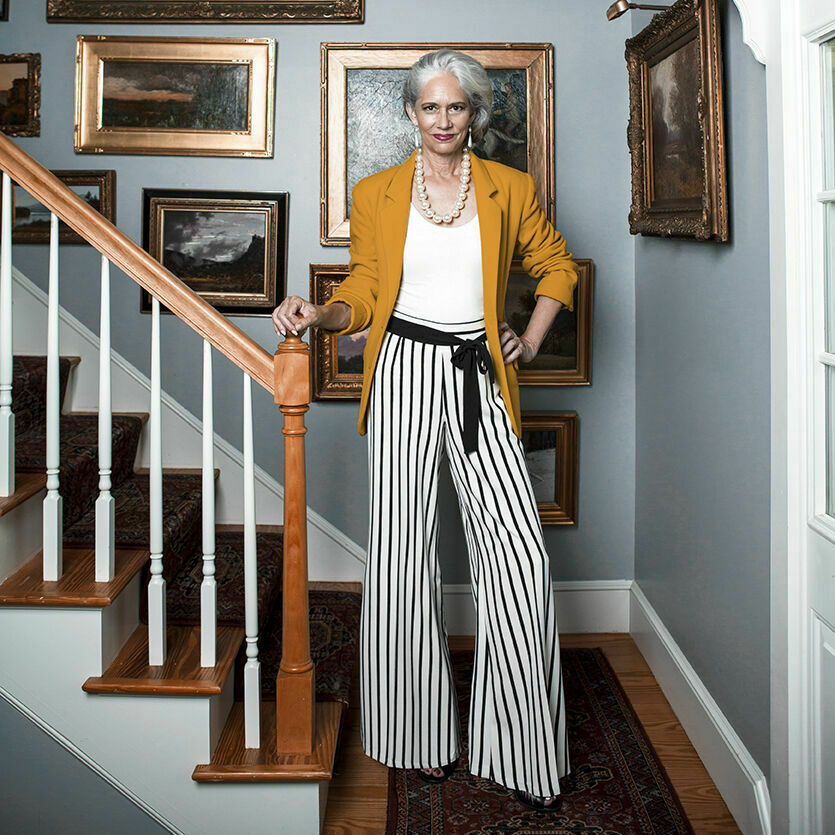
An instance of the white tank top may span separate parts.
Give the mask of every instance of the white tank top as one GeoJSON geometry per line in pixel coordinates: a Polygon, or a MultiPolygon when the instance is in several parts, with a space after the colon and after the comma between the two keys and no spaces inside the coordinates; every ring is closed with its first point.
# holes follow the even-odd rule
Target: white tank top
{"type": "Polygon", "coordinates": [[[425,219],[412,202],[410,212],[404,249],[402,278],[393,313],[400,317],[421,323],[483,324],[484,314],[481,244],[478,215],[463,225],[443,228],[425,219]]]}

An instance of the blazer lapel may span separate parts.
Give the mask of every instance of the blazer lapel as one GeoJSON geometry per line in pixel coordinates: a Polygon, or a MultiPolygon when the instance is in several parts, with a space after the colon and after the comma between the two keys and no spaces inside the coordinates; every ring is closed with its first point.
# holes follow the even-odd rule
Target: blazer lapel
{"type": "MultiPolygon", "coordinates": [[[[497,294],[502,225],[502,208],[496,197],[498,190],[482,160],[471,150],[470,155],[473,186],[476,194],[482,253],[483,289],[485,316],[486,321],[494,321],[497,314],[497,294]]],[[[416,155],[414,151],[398,168],[386,189],[384,204],[381,211],[381,222],[388,281],[391,288],[390,300],[393,305],[397,295],[402,274],[402,265],[411,201],[411,189],[416,155]]]]}

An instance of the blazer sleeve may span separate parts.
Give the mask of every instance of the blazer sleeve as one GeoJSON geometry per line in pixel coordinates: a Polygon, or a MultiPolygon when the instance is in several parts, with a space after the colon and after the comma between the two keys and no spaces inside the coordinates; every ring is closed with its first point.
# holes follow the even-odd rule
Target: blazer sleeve
{"type": "Polygon", "coordinates": [[[578,266],[567,249],[565,240],[549,221],[539,204],[532,175],[525,173],[526,191],[517,241],[517,252],[521,256],[523,269],[534,278],[539,280],[533,296],[545,295],[560,301],[569,311],[573,310],[574,290],[576,286],[578,266]]]}
{"type": "Polygon", "coordinates": [[[354,188],[352,194],[352,206],[350,216],[350,253],[349,274],[336,289],[326,305],[339,301],[349,304],[351,311],[351,319],[344,329],[336,331],[328,331],[328,334],[347,335],[364,330],[371,322],[376,305],[378,282],[375,225],[375,212],[373,196],[360,182],[354,188]]]}

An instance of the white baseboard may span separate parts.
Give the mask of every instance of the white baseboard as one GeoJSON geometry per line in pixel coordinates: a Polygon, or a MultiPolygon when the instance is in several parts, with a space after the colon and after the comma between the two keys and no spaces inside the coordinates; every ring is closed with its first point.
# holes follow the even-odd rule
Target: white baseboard
{"type": "MultiPolygon", "coordinates": [[[[558,581],[553,583],[556,596],[556,609],[559,632],[566,633],[611,632],[629,632],[629,598],[632,580],[590,580],[586,581],[558,581]]],[[[475,612],[470,584],[443,584],[444,611],[448,635],[474,635],[476,630],[475,612]]]]}
{"type": "MultiPolygon", "coordinates": [[[[361,580],[365,561],[364,550],[318,513],[308,507],[308,564],[310,580],[353,581],[361,580]]],[[[72,386],[67,391],[68,411],[96,411],[98,399],[99,337],[61,306],[59,310],[61,354],[81,356],[82,361],[72,374],[72,386]]],[[[162,392],[163,462],[164,467],[200,467],[202,453],[202,422],[167,393],[162,392]]],[[[14,351],[19,354],[45,354],[47,295],[21,272],[13,267],[14,351]]],[[[216,498],[217,523],[241,523],[243,519],[243,456],[237,448],[215,433],[215,465],[221,472],[216,498]]],[[[112,404],[115,412],[148,412],[150,399],[150,380],[117,352],[112,350],[112,404]]],[[[283,486],[262,468],[255,465],[257,519],[260,524],[283,525],[284,499],[283,486]]],[[[147,448],[140,442],[137,465],[147,466],[147,448]]]]}
{"type": "Polygon", "coordinates": [[[632,582],[631,593],[630,632],[663,692],[742,832],[746,835],[770,835],[771,804],[766,778],[636,582],[632,582]]]}

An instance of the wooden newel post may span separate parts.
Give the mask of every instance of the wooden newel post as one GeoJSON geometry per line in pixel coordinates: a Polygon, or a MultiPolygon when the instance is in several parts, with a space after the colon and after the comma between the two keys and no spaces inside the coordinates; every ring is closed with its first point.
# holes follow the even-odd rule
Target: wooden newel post
{"type": "Polygon", "coordinates": [[[315,740],[315,670],[310,654],[304,436],[306,432],[304,417],[310,403],[310,366],[308,345],[298,337],[288,334],[274,355],[274,386],[275,400],[284,416],[282,431],[284,437],[285,479],[283,557],[283,591],[282,657],[276,681],[276,749],[278,754],[287,753],[312,754],[315,740]]]}

